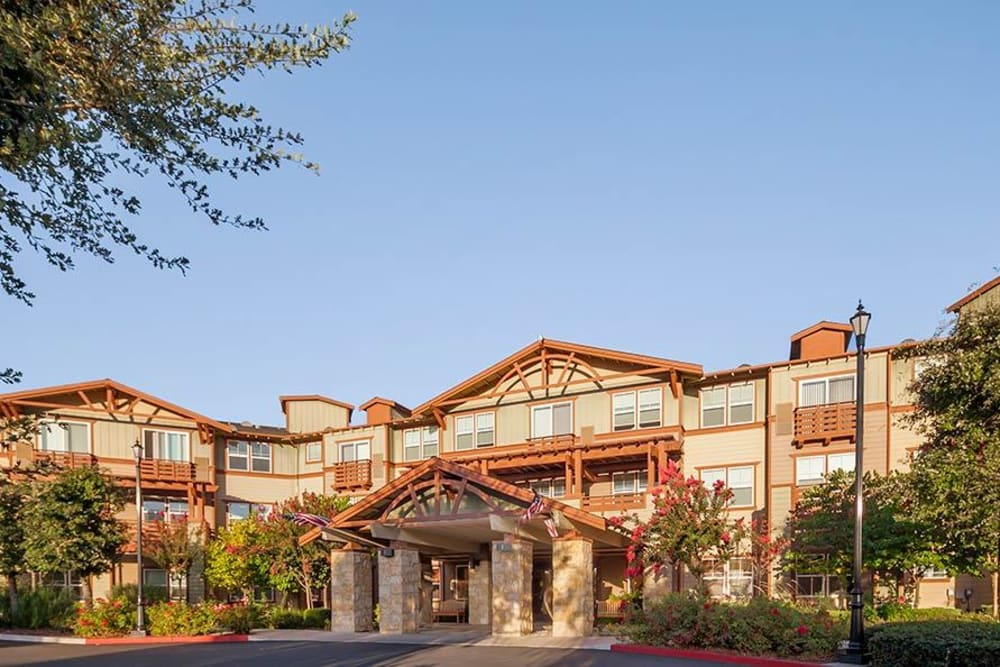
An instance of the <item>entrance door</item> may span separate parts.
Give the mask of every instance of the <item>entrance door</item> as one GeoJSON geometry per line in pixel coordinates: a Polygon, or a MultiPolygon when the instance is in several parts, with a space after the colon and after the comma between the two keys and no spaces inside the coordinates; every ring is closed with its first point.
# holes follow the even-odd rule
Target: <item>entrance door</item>
{"type": "Polygon", "coordinates": [[[533,562],[532,579],[532,601],[534,624],[551,625],[553,592],[552,585],[552,573],[551,560],[541,561],[537,560],[533,562]]]}

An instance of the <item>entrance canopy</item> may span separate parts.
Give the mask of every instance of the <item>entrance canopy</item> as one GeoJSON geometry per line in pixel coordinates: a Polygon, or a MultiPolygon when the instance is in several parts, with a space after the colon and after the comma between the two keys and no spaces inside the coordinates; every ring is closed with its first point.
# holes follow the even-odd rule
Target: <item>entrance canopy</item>
{"type": "Polygon", "coordinates": [[[318,538],[347,543],[355,535],[359,544],[402,542],[413,545],[427,553],[477,555],[490,542],[510,535],[533,541],[537,550],[548,550],[554,538],[570,535],[585,537],[605,547],[621,547],[625,545],[625,535],[620,529],[610,526],[604,518],[547,497],[538,498],[533,491],[475,471],[468,467],[435,457],[426,461],[336,516],[328,527],[315,529],[302,537],[303,542],[318,538]]]}

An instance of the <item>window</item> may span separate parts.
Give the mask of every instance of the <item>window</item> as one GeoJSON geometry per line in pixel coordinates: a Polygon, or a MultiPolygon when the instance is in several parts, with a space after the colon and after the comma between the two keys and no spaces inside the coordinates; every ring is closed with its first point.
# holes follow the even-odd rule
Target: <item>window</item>
{"type": "Polygon", "coordinates": [[[541,495],[549,497],[565,497],[565,481],[562,477],[543,480],[535,480],[530,483],[530,488],[541,495]]]}
{"type": "Polygon", "coordinates": [[[612,400],[613,406],[613,430],[616,431],[634,429],[636,425],[635,402],[635,392],[615,393],[612,400]]]}
{"type": "Polygon", "coordinates": [[[656,388],[641,390],[638,393],[639,411],[639,424],[640,428],[658,427],[662,424],[662,388],[656,388]]]}
{"type": "Polygon", "coordinates": [[[921,573],[921,577],[925,579],[946,579],[950,578],[950,574],[946,569],[932,568],[927,568],[921,573]]]}
{"type": "Polygon", "coordinates": [[[439,435],[437,426],[428,426],[420,429],[411,429],[404,431],[404,460],[409,461],[432,457],[438,454],[439,435]]]}
{"type": "Polygon", "coordinates": [[[705,563],[705,583],[709,590],[710,595],[714,597],[747,597],[751,594],[752,586],[752,561],[748,558],[733,558],[724,563],[714,559],[708,559],[705,563]]]}
{"type": "Polygon", "coordinates": [[[269,444],[265,443],[238,441],[229,441],[227,446],[228,470],[251,470],[255,472],[271,472],[271,449],[269,444]]]}
{"type": "Polygon", "coordinates": [[[532,438],[542,438],[568,434],[572,433],[572,404],[567,402],[533,407],[531,424],[532,438]]]}
{"type": "Polygon", "coordinates": [[[755,415],[754,405],[755,395],[755,386],[753,382],[701,389],[701,412],[702,420],[701,424],[703,428],[753,423],[755,415]]]}
{"type": "Polygon", "coordinates": [[[854,375],[824,378],[801,382],[799,407],[822,405],[854,401],[854,375]]]}
{"type": "Polygon", "coordinates": [[[370,459],[371,455],[371,446],[370,441],[364,441],[342,443],[340,446],[340,462],[350,462],[370,459]]]}
{"type": "Polygon", "coordinates": [[[749,507],[754,505],[754,466],[734,467],[701,470],[701,478],[704,485],[710,488],[718,481],[722,482],[734,493],[729,506],[740,507],[749,507]]]}
{"type": "Polygon", "coordinates": [[[165,570],[153,568],[143,568],[143,586],[160,588],[166,592],[170,600],[187,600],[187,576],[181,573],[175,573],[168,575],[165,570]]]}
{"type": "Polygon", "coordinates": [[[83,422],[47,421],[40,424],[40,448],[45,451],[61,452],[90,453],[90,425],[83,422]]]}
{"type": "Polygon", "coordinates": [[[165,498],[147,497],[143,499],[143,521],[156,521],[160,520],[169,522],[187,519],[189,511],[187,500],[183,499],[165,498]]]}
{"type": "Polygon", "coordinates": [[[227,523],[230,524],[236,521],[243,520],[252,517],[256,517],[262,519],[267,519],[273,511],[273,506],[269,504],[241,502],[229,502],[227,505],[227,523]]]}
{"type": "Polygon", "coordinates": [[[854,471],[855,453],[839,453],[835,454],[799,457],[796,460],[796,484],[801,485],[823,483],[827,476],[838,470],[850,472],[854,471]]]}
{"type": "Polygon", "coordinates": [[[456,434],[455,447],[458,451],[481,447],[489,447],[495,445],[495,416],[493,412],[485,412],[472,415],[464,415],[455,417],[455,428],[456,434]]]}
{"type": "Polygon", "coordinates": [[[177,461],[189,461],[188,442],[189,434],[181,432],[155,430],[144,430],[144,458],[177,461]]]}
{"type": "Polygon", "coordinates": [[[78,573],[71,571],[61,571],[59,572],[47,573],[42,576],[40,584],[44,587],[59,588],[68,590],[74,599],[82,599],[83,585],[83,577],[78,573]]]}
{"type": "Polygon", "coordinates": [[[248,470],[249,463],[248,452],[248,443],[241,441],[229,441],[227,445],[227,468],[231,470],[248,470]]]}
{"type": "Polygon", "coordinates": [[[827,556],[823,553],[803,558],[798,561],[792,575],[792,580],[796,598],[818,598],[827,596],[836,589],[834,577],[827,572],[828,564],[827,556]]]}
{"type": "Polygon", "coordinates": [[[627,471],[629,472],[613,473],[612,478],[612,495],[631,494],[647,491],[647,471],[627,471]]]}
{"type": "Polygon", "coordinates": [[[264,443],[257,443],[251,443],[251,467],[254,472],[271,472],[271,448],[270,444],[264,443]]]}
{"type": "Polygon", "coordinates": [[[323,442],[311,442],[306,445],[306,462],[316,462],[322,459],[323,442]]]}

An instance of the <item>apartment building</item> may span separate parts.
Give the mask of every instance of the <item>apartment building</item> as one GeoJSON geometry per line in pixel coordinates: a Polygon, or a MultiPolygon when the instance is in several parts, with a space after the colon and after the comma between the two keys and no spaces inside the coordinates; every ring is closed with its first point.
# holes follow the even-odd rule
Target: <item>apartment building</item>
{"type": "MultiPolygon", "coordinates": [[[[68,466],[101,465],[128,487],[134,483],[133,443],[140,443],[143,510],[149,518],[184,516],[208,530],[272,509],[275,503],[308,491],[348,495],[355,503],[327,529],[312,534],[347,546],[335,551],[331,599],[336,629],[367,630],[373,599],[380,601],[383,631],[409,631],[443,618],[490,625],[499,633],[529,632],[533,622],[551,623],[554,634],[587,634],[595,613],[614,613],[612,598],[625,592],[625,534],[606,520],[622,512],[647,513],[659,470],[671,459],[707,484],[722,479],[735,492],[730,511],[749,520],[763,520],[778,533],[800,494],[834,470],[853,468],[856,380],[850,325],[824,320],[792,335],[787,360],[707,372],[695,363],[541,338],[411,410],[390,398],[374,397],[358,407],[319,394],[279,396],[286,424],[274,427],[213,419],[109,379],[0,395],[0,409],[6,417],[34,412],[43,420],[38,438],[3,454],[4,465],[47,458],[68,466]]],[[[897,419],[912,408],[907,389],[920,363],[894,357],[895,345],[868,350],[865,377],[865,468],[883,473],[903,466],[920,440],[897,419]]],[[[972,606],[990,599],[988,581],[933,572],[921,585],[920,602],[924,606],[964,604],[955,591],[973,590],[972,606]]],[[[747,558],[712,568],[709,583],[719,595],[743,595],[757,578],[747,558]]],[[[803,598],[835,594],[836,581],[811,573],[782,583],[783,591],[803,598]]],[[[196,599],[205,594],[200,573],[172,583],[153,564],[142,573],[146,583],[169,585],[175,594],[196,599]]],[[[956,314],[1000,298],[1000,276],[949,307],[956,314]]],[[[114,583],[137,580],[133,545],[115,572],[93,583],[98,595],[114,583]]],[[[645,581],[647,596],[686,586],[684,576],[666,571],[645,581]]],[[[134,505],[121,514],[126,522],[136,515],[134,505]]],[[[764,583],[777,590],[780,583],[765,575],[764,583]]]]}

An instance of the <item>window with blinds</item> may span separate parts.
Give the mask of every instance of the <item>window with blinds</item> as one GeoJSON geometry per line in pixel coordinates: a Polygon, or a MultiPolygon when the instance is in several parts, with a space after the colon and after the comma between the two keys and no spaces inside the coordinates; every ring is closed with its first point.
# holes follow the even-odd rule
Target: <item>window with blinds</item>
{"type": "Polygon", "coordinates": [[[755,418],[755,384],[751,382],[705,388],[701,390],[701,426],[704,428],[752,423],[755,418]]]}
{"type": "Polygon", "coordinates": [[[804,407],[849,402],[855,400],[855,379],[853,375],[824,378],[802,382],[800,386],[800,406],[804,407]]]}
{"type": "Polygon", "coordinates": [[[703,389],[701,392],[701,427],[712,427],[725,425],[726,419],[726,386],[722,386],[703,389]]]}
{"type": "Polygon", "coordinates": [[[39,431],[40,443],[40,448],[45,451],[62,452],[88,453],[90,449],[89,437],[90,433],[90,425],[85,422],[53,421],[41,422],[39,431]]]}
{"type": "Polygon", "coordinates": [[[569,402],[532,407],[532,438],[542,438],[568,434],[572,433],[572,406],[569,402]]]}

